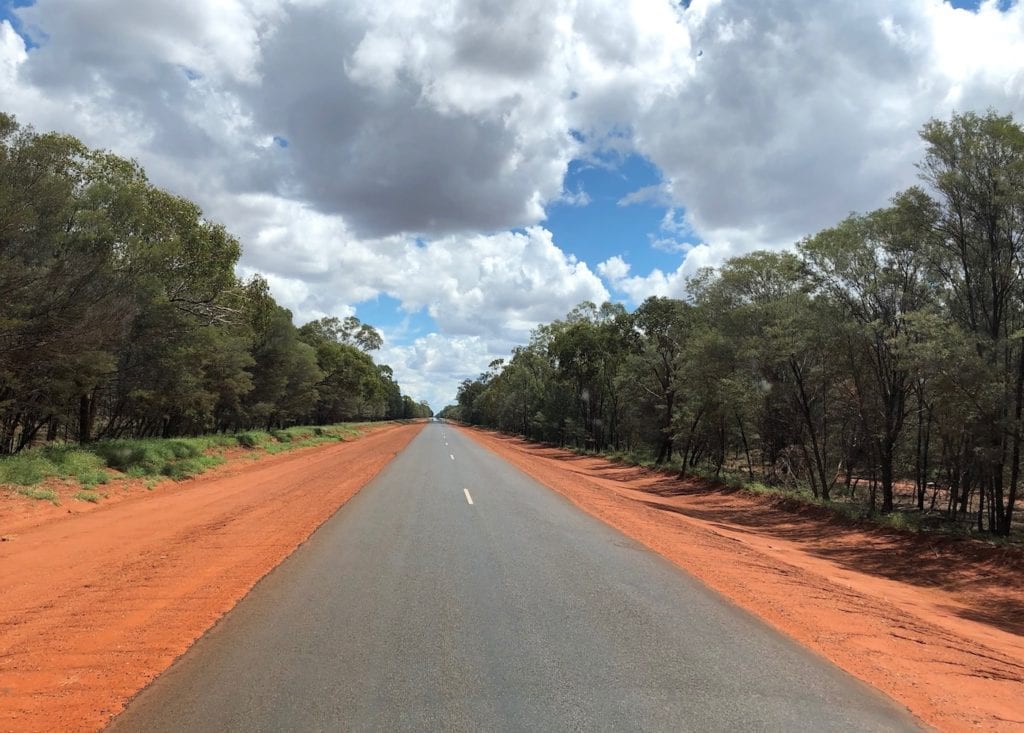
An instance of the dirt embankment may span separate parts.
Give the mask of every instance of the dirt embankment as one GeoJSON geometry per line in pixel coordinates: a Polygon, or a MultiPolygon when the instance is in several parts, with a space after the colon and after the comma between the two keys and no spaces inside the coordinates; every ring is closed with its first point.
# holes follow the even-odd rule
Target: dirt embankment
{"type": "Polygon", "coordinates": [[[468,435],[588,512],[657,552],[757,616],[907,706],[920,719],[944,731],[1024,731],[1024,554],[1017,550],[995,548],[973,542],[857,527],[839,522],[821,510],[791,511],[766,498],[722,490],[595,458],[589,458],[481,430],[462,429],[468,435]]]}
{"type": "Polygon", "coordinates": [[[350,442],[288,452],[253,462],[240,458],[206,476],[141,494],[80,514],[47,514],[29,522],[21,511],[8,518],[19,530],[11,534],[0,516],[0,581],[0,731],[88,731],[100,729],[137,692],[164,669],[366,483],[412,439],[424,424],[386,426],[350,442]]]}

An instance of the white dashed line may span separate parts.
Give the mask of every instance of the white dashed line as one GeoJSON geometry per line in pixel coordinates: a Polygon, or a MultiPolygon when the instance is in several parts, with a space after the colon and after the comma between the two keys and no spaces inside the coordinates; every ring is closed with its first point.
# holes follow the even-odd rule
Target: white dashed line
{"type": "Polygon", "coordinates": [[[464,493],[467,501],[469,505],[473,505],[474,503],[469,491],[468,488],[464,488],[464,493]]]}
{"type": "Polygon", "coordinates": [[[455,459],[455,458],[453,454],[450,454],[450,458],[453,462],[455,459]]]}

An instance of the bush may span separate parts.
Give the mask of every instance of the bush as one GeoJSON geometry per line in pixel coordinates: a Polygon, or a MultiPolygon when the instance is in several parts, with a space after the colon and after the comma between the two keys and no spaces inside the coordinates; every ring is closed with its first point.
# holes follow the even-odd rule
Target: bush
{"type": "Polygon", "coordinates": [[[56,474],[62,478],[72,478],[85,488],[90,488],[96,485],[105,484],[110,480],[104,461],[101,457],[90,451],[68,446],[57,446],[44,449],[51,461],[57,468],[56,474]]]}
{"type": "Polygon", "coordinates": [[[29,498],[40,500],[45,500],[50,501],[55,505],[59,505],[59,499],[57,493],[51,490],[27,487],[25,488],[18,489],[18,493],[29,498]]]}
{"type": "Polygon", "coordinates": [[[18,486],[33,486],[39,483],[48,476],[56,475],[57,469],[55,465],[45,457],[41,451],[33,450],[5,458],[0,461],[0,483],[12,484],[18,486]]]}
{"type": "Polygon", "coordinates": [[[187,458],[166,464],[161,471],[162,475],[166,476],[174,480],[183,480],[200,474],[211,468],[224,462],[223,458],[219,456],[199,456],[197,457],[187,458]]]}
{"type": "Polygon", "coordinates": [[[289,443],[293,441],[293,436],[290,431],[283,430],[275,430],[270,433],[275,440],[280,443],[289,443]]]}
{"type": "Polygon", "coordinates": [[[184,463],[202,457],[203,452],[202,439],[176,439],[172,440],[147,439],[135,440],[108,441],[95,444],[92,449],[105,461],[107,466],[123,471],[132,477],[138,477],[160,475],[170,476],[181,472],[173,467],[178,463],[184,463]]]}
{"type": "MultiPolygon", "coordinates": [[[[306,427],[298,426],[272,432],[252,431],[235,434],[221,433],[191,438],[163,439],[107,440],[81,447],[76,445],[56,444],[27,450],[14,456],[0,457],[0,483],[29,488],[50,477],[74,479],[85,489],[106,483],[112,478],[107,468],[117,470],[132,478],[156,478],[167,477],[178,480],[191,477],[223,462],[223,457],[207,454],[211,451],[237,446],[273,453],[334,441],[344,441],[346,437],[359,434],[358,427],[352,423],[321,427],[306,427]]],[[[30,492],[24,495],[50,500],[56,500],[55,493],[42,491],[36,496],[30,492]]]]}
{"type": "Polygon", "coordinates": [[[269,440],[269,436],[264,433],[246,432],[237,434],[235,437],[237,444],[243,447],[253,449],[261,446],[269,440]]]}

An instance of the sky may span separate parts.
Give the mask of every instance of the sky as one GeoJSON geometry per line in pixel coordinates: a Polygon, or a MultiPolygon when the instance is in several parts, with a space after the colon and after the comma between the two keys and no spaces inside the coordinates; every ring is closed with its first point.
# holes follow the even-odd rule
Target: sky
{"type": "Polygon", "coordinates": [[[39,130],[59,130],[141,162],[153,183],[198,202],[209,219],[225,224],[244,244],[239,276],[262,273],[299,324],[328,315],[355,315],[381,329],[386,343],[376,358],[391,365],[405,392],[438,408],[453,401],[459,384],[528,339],[534,326],[563,316],[580,301],[619,301],[632,308],[651,295],[685,296],[688,276],[755,248],[786,248],[850,213],[883,207],[895,193],[917,182],[915,164],[924,152],[917,132],[927,120],[960,111],[992,109],[1024,121],[1024,3],[1011,1],[875,0],[423,0],[182,0],[0,0],[0,108],[39,130]]]}

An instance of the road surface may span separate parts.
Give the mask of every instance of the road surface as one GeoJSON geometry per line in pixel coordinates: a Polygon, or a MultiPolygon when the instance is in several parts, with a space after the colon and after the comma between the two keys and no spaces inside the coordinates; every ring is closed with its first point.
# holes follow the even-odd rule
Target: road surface
{"type": "Polygon", "coordinates": [[[918,729],[914,720],[891,701],[742,612],[664,560],[582,512],[445,424],[431,424],[383,471],[148,689],[110,726],[112,731],[595,731],[889,731],[918,729]]]}

